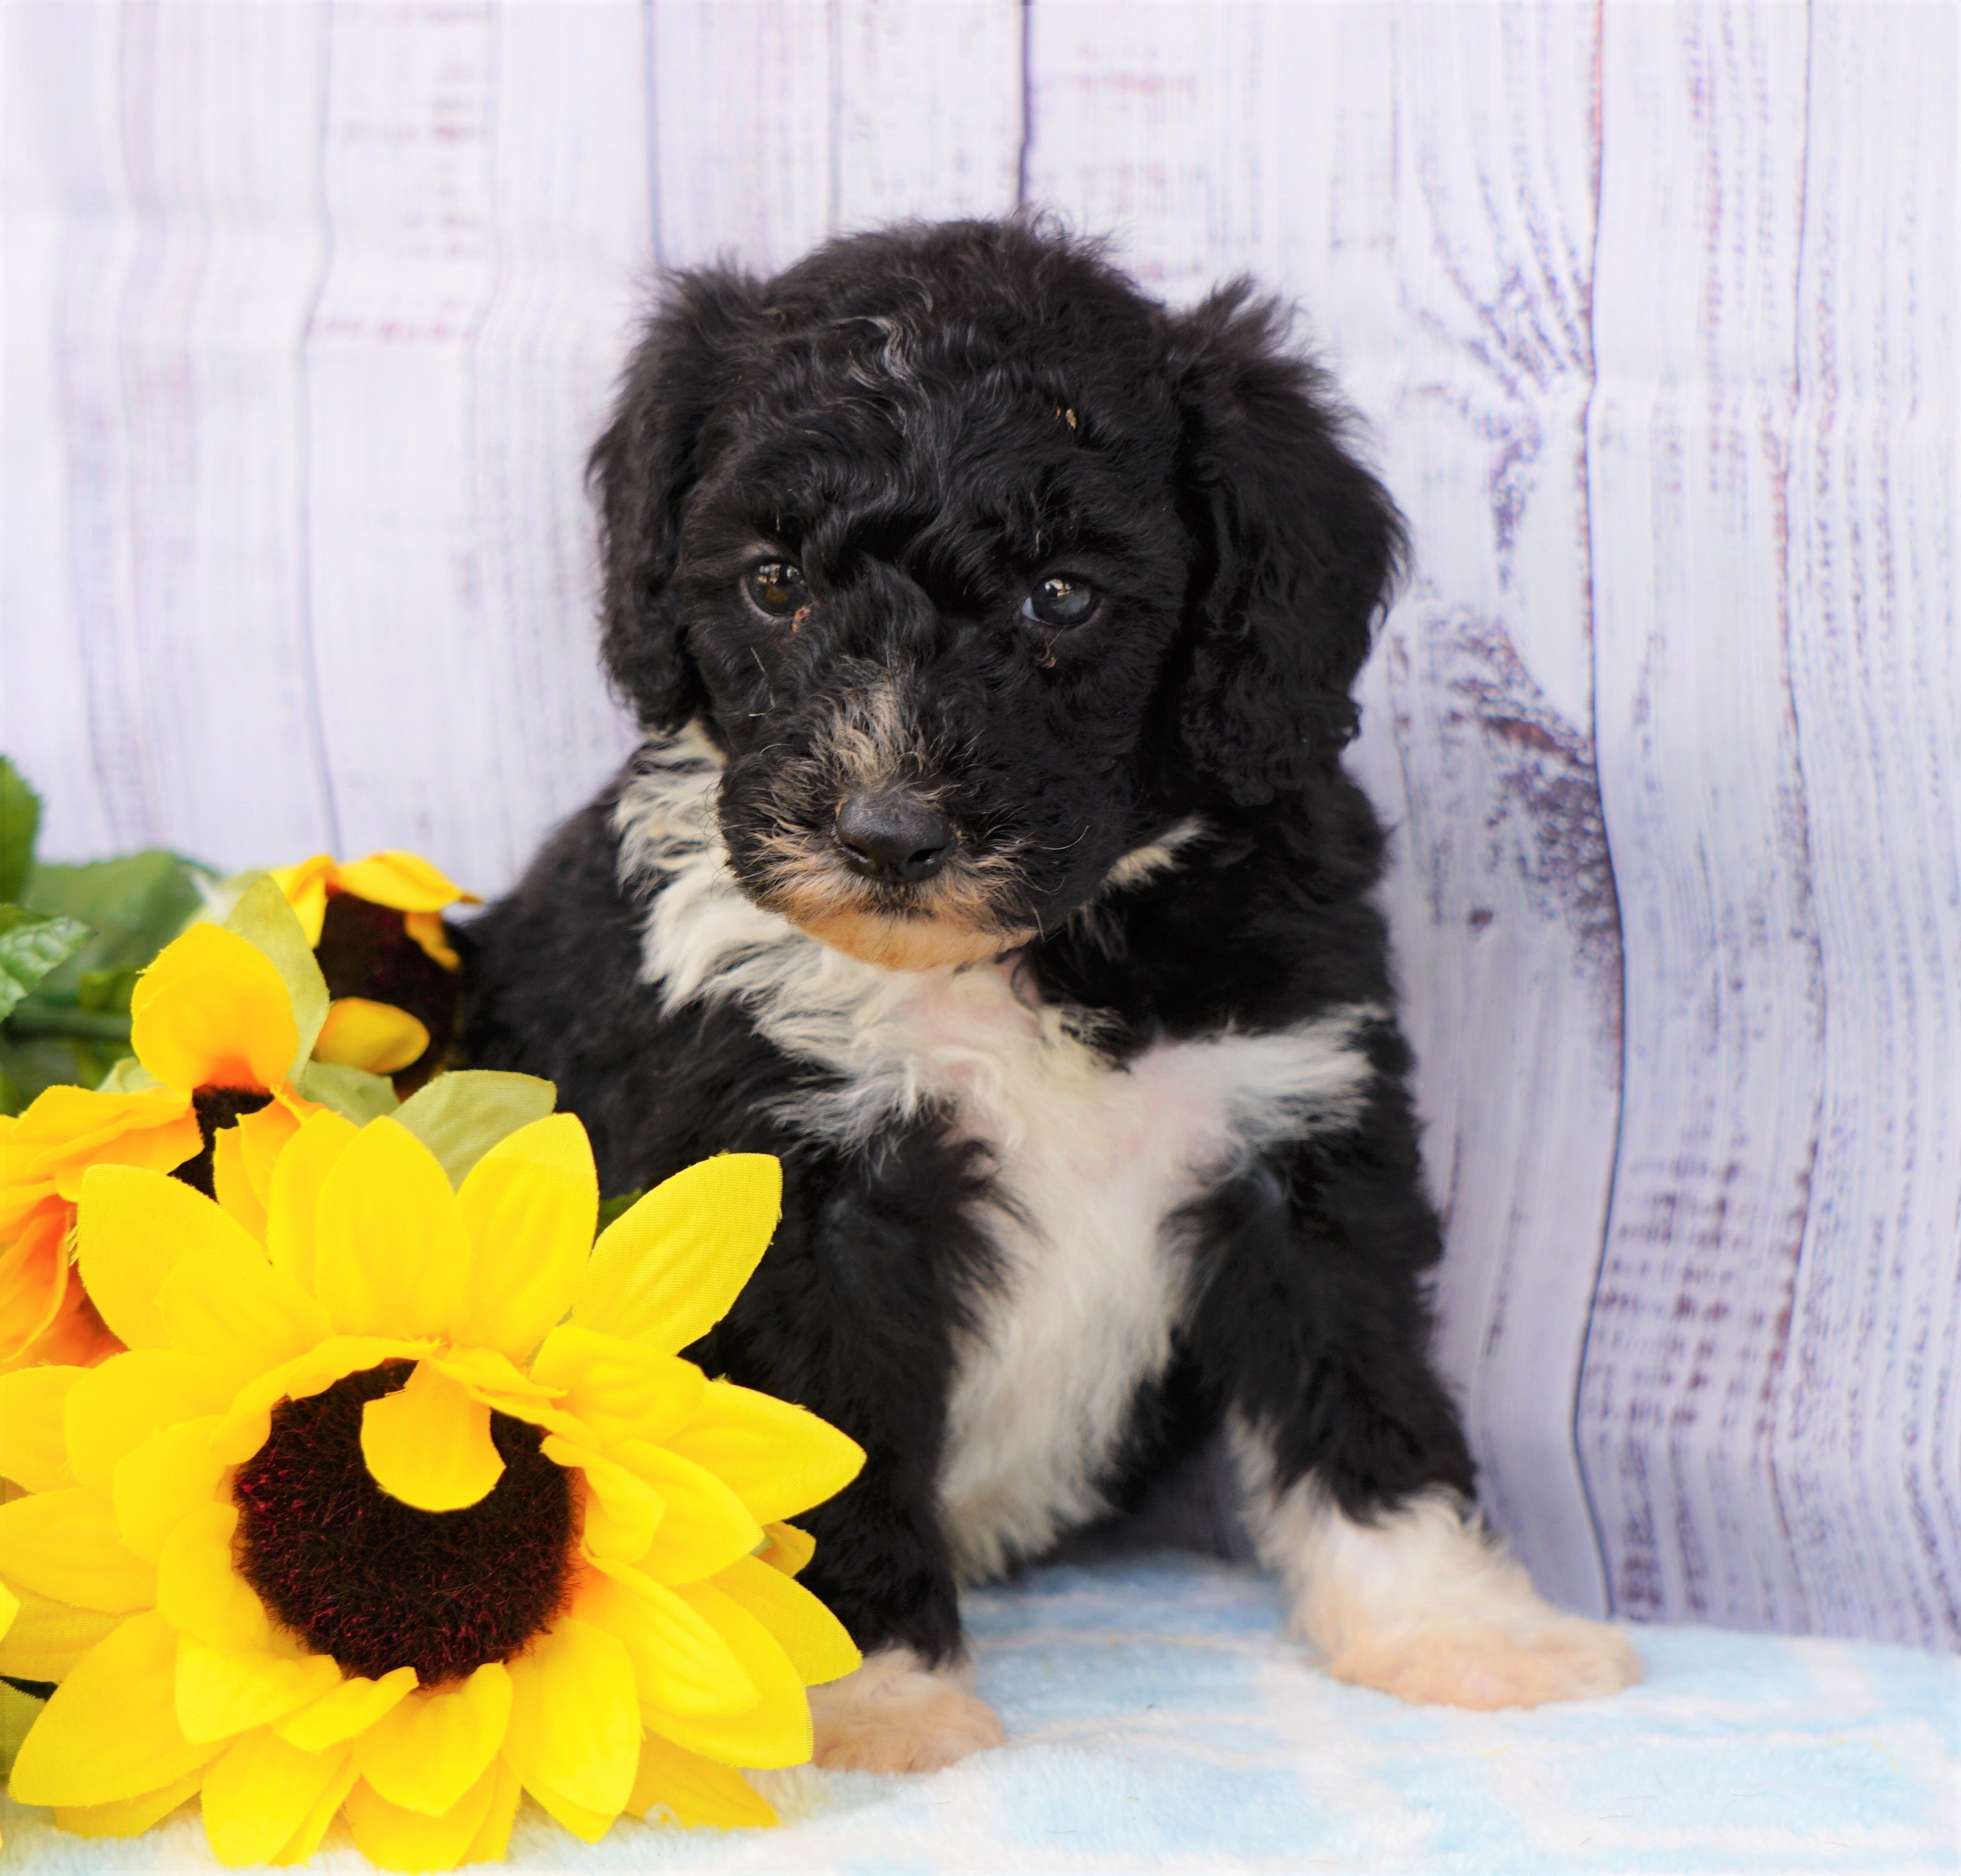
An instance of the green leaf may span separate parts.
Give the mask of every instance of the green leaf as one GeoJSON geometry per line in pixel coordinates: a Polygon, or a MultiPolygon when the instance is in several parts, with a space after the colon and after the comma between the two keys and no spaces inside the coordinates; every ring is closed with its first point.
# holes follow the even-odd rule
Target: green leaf
{"type": "Polygon", "coordinates": [[[127,966],[111,969],[83,972],[77,988],[76,1007],[84,1013],[116,1015],[126,1019],[130,1015],[134,987],[141,972],[138,966],[127,966]]]}
{"type": "Polygon", "coordinates": [[[645,1196],[645,1188],[636,1189],[601,1200],[598,1209],[596,1233],[602,1233],[604,1230],[645,1196]]]}
{"type": "Polygon", "coordinates": [[[293,1080],[294,1088],[305,1098],[327,1106],[359,1125],[395,1112],[399,1102],[388,1079],[351,1066],[308,1061],[293,1080]]]}
{"type": "Polygon", "coordinates": [[[301,1039],[296,1061],[303,1063],[309,1057],[327,1016],[330,1001],[326,981],[296,914],[275,882],[266,873],[250,876],[224,921],[226,927],[250,941],[270,959],[287,986],[301,1039]]]}
{"type": "Polygon", "coordinates": [[[0,1019],[3,1019],[51,972],[79,950],[91,936],[88,927],[77,919],[40,914],[18,904],[0,904],[0,1019]]]}
{"type": "Polygon", "coordinates": [[[91,942],[47,980],[46,994],[77,996],[84,975],[142,968],[203,908],[195,865],[168,851],[154,850],[125,857],[78,866],[38,864],[28,882],[22,901],[35,911],[77,918],[94,930],[91,942]]]}
{"type": "Polygon", "coordinates": [[[10,759],[0,756],[0,902],[18,902],[33,866],[33,851],[41,812],[40,800],[10,759]]]}
{"type": "Polygon", "coordinates": [[[149,1091],[161,1086],[155,1077],[145,1070],[133,1056],[126,1056],[116,1061],[95,1085],[99,1093],[135,1093],[149,1091]]]}
{"type": "Polygon", "coordinates": [[[461,1070],[439,1074],[403,1102],[393,1117],[416,1134],[442,1164],[453,1185],[460,1186],[470,1170],[490,1147],[518,1128],[550,1115],[556,1106],[555,1084],[532,1076],[499,1071],[461,1070]]]}

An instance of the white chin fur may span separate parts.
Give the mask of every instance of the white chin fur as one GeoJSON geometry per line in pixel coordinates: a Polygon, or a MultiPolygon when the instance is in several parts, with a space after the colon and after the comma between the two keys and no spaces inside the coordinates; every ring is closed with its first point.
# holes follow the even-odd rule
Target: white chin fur
{"type": "Polygon", "coordinates": [[[941,1769],[974,1752],[1001,1744],[1004,1737],[999,1718],[990,1708],[968,1691],[964,1670],[926,1667],[908,1648],[876,1651],[848,1677],[809,1691],[815,1738],[813,1763],[821,1768],[880,1772],[925,1772],[941,1769]]]}
{"type": "Polygon", "coordinates": [[[1257,1437],[1236,1426],[1233,1442],[1248,1485],[1248,1512],[1261,1556],[1290,1592],[1292,1631],[1316,1651],[1331,1677],[1416,1702],[1489,1709],[1605,1696],[1641,1679],[1640,1659],[1626,1636],[1613,1626],[1560,1612],[1538,1594],[1525,1571],[1456,1495],[1441,1488],[1421,1494],[1371,1526],[1347,1518],[1311,1477],[1274,1494],[1270,1458],[1257,1437]]]}

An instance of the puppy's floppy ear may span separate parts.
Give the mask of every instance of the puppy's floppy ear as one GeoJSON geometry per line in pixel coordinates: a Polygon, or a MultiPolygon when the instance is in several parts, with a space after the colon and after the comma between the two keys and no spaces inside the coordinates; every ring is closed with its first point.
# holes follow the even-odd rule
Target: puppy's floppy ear
{"type": "Polygon", "coordinates": [[[698,678],[684,644],[681,613],[670,589],[678,555],[683,506],[700,475],[700,447],[703,427],[734,381],[741,353],[761,325],[761,287],[753,279],[729,270],[707,270],[674,275],[629,365],[611,423],[590,456],[588,475],[600,492],[603,655],[607,672],[647,728],[677,729],[694,714],[701,700],[698,678]]]}
{"type": "Polygon", "coordinates": [[[1179,704],[1179,726],[1189,758],[1237,803],[1255,806],[1301,786],[1353,739],[1359,719],[1349,691],[1370,649],[1373,621],[1401,562],[1405,541],[1401,520],[1383,488],[1344,447],[1344,413],[1322,372],[1286,349],[1289,315],[1276,302],[1256,300],[1245,281],[1229,286],[1171,324],[1174,365],[1185,426],[1184,502],[1201,550],[1188,613],[1191,659],[1179,704]]]}

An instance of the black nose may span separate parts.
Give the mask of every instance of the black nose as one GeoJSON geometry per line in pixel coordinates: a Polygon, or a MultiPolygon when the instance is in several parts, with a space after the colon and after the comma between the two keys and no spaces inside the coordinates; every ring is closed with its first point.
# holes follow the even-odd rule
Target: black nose
{"type": "Polygon", "coordinates": [[[888,882],[917,882],[939,871],[955,841],[955,830],[948,819],[930,805],[904,791],[888,790],[851,796],[839,809],[835,823],[836,838],[847,863],[863,876],[888,882]]]}

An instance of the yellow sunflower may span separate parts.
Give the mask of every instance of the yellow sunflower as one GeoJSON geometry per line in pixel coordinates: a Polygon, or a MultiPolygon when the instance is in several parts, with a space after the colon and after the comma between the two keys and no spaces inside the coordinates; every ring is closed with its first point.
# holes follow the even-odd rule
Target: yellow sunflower
{"type": "Polygon", "coordinates": [[[263,880],[243,898],[234,917],[259,943],[226,926],[196,924],[161,951],[138,980],[132,998],[132,1058],[102,1090],[52,1086],[0,1131],[0,1370],[48,1359],[81,1364],[113,1348],[70,1271],[69,1239],[81,1181],[90,1167],[107,1164],[170,1172],[214,1195],[260,1230],[274,1159],[317,1103],[298,1090],[328,1009],[325,985],[293,917],[273,886],[263,880]]]}
{"type": "Polygon", "coordinates": [[[800,1763],[812,1747],[806,1686],[850,1672],[859,1656],[836,1619],[792,1578],[810,1542],[781,1520],[833,1495],[863,1463],[855,1444],[803,1410],[719,1380],[678,1357],[727,1310],[762,1255],[778,1216],[781,1175],[772,1158],[728,1155],[689,1169],[648,1195],[592,1241],[598,1194],[588,1141],[575,1117],[556,1114],[509,1133],[453,1185],[430,1148],[392,1118],[356,1127],[327,1111],[306,1121],[276,1164],[263,1246],[210,1199],[148,1169],[96,1167],[82,1181],[79,1263],[106,1320],[130,1350],[91,1370],[49,1367],[0,1377],[0,1472],[29,1493],[0,1508],[0,1573],[23,1606],[0,1648],[0,1672],[61,1682],[17,1760],[12,1792],[82,1834],[134,1834],[199,1791],[213,1850],[228,1864],[304,1859],[337,1813],[376,1863],[429,1870],[501,1855],[521,1788],[588,1841],[624,1812],[724,1824],[770,1822],[770,1809],[731,1769],[800,1763]]]}
{"type": "Polygon", "coordinates": [[[478,896],[458,886],[428,860],[413,853],[390,849],[343,865],[324,853],[270,873],[295,910],[311,945],[320,944],[330,896],[340,893],[402,913],[404,930],[430,958],[451,972],[461,969],[461,961],[447,941],[440,914],[452,904],[481,903],[478,896]]]}
{"type": "Polygon", "coordinates": [[[378,1074],[406,1073],[402,1093],[434,1073],[446,1050],[455,1019],[460,959],[446,937],[441,914],[452,905],[481,902],[418,854],[388,850],[343,865],[324,853],[269,875],[292,905],[332,987],[333,1000],[314,1051],[320,1060],[353,1064],[378,1074]]]}

